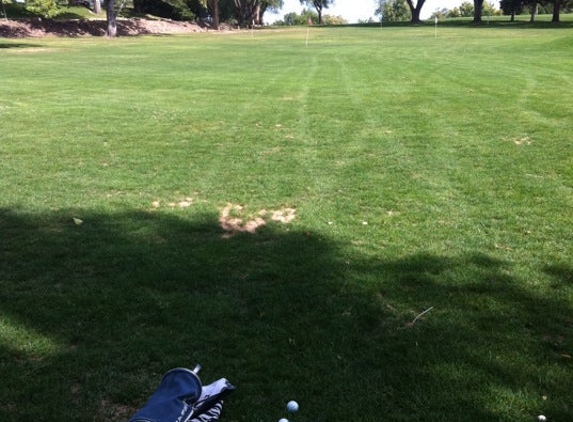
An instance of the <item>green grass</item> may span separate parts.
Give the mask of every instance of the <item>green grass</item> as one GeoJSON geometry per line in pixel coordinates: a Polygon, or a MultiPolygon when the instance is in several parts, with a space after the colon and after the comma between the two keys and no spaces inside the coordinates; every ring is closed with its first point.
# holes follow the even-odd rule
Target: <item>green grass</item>
{"type": "Polygon", "coordinates": [[[555,421],[573,420],[573,316],[573,237],[572,58],[573,36],[569,29],[499,28],[440,28],[436,39],[433,28],[313,28],[305,48],[306,29],[167,37],[0,40],[0,340],[0,421],[118,421],[127,419],[148,397],[168,368],[202,363],[205,383],[225,375],[239,388],[224,406],[225,421],[278,421],[288,399],[297,399],[302,407],[294,421],[532,421],[540,413],[555,421]],[[241,233],[226,239],[218,218],[227,203],[245,206],[235,213],[247,220],[263,209],[296,208],[296,218],[286,225],[270,221],[255,234],[241,233]],[[189,197],[190,207],[176,205],[189,197]]]}

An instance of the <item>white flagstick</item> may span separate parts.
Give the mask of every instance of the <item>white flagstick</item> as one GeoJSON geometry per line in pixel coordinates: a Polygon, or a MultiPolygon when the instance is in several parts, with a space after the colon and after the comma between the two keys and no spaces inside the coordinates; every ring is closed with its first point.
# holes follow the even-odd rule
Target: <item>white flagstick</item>
{"type": "Polygon", "coordinates": [[[306,38],[306,42],[305,44],[308,48],[309,34],[310,30],[310,26],[312,26],[312,20],[309,16],[308,21],[307,31],[306,38]]]}
{"type": "Polygon", "coordinates": [[[438,18],[439,17],[435,16],[435,38],[437,38],[438,24],[438,18]]]}

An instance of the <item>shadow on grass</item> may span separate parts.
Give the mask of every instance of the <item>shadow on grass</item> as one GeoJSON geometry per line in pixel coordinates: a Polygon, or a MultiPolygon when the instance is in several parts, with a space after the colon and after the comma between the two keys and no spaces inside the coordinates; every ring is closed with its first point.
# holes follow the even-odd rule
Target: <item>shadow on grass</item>
{"type": "Polygon", "coordinates": [[[39,48],[43,46],[38,44],[23,43],[19,43],[13,42],[15,43],[10,43],[0,42],[0,49],[21,48],[39,48]]]}
{"type": "MultiPolygon", "coordinates": [[[[301,404],[300,420],[419,421],[525,421],[542,412],[556,420],[571,420],[570,392],[573,388],[570,358],[573,322],[566,294],[546,295],[509,276],[511,264],[480,254],[451,257],[417,254],[387,261],[351,255],[335,241],[319,234],[269,225],[256,235],[238,235],[224,240],[215,215],[195,215],[190,219],[171,214],[137,212],[111,215],[76,212],[45,215],[7,209],[0,212],[0,372],[0,419],[4,422],[30,420],[76,420],[125,421],[147,398],[167,369],[202,363],[205,383],[224,375],[239,387],[224,409],[224,421],[279,420],[286,400],[296,398],[301,404]],[[71,218],[75,215],[84,219],[78,226],[71,218]],[[416,319],[422,311],[432,309],[416,319]]],[[[571,269],[556,267],[548,268],[558,288],[570,293],[571,269]]]]}
{"type": "MultiPolygon", "coordinates": [[[[0,37],[15,38],[24,38],[38,36],[38,34],[47,34],[55,36],[64,37],[101,36],[106,36],[107,24],[105,20],[89,20],[85,19],[73,20],[41,19],[33,18],[31,19],[21,19],[17,21],[13,21],[13,25],[3,25],[0,20],[0,37]]],[[[117,34],[120,36],[132,36],[149,35],[151,33],[140,20],[135,19],[133,20],[121,20],[117,22],[117,34]]]]}

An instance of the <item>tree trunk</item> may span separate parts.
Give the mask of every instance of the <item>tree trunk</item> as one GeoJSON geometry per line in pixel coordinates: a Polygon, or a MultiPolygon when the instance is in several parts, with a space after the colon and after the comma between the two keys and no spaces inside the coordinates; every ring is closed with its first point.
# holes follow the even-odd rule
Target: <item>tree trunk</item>
{"type": "Polygon", "coordinates": [[[261,21],[260,16],[261,18],[260,11],[260,3],[257,3],[257,4],[254,11],[254,19],[253,17],[254,25],[257,26],[261,26],[261,21]]]}
{"type": "Polygon", "coordinates": [[[212,22],[213,29],[218,30],[220,25],[219,18],[219,0],[212,0],[212,4],[213,24],[212,22]]]}
{"type": "Polygon", "coordinates": [[[530,24],[535,22],[535,17],[537,13],[538,6],[537,3],[532,3],[531,8],[530,24]]]}
{"type": "Polygon", "coordinates": [[[482,16],[483,4],[484,0],[474,0],[474,16],[473,23],[476,24],[481,24],[482,22],[482,16]]]}
{"type": "Polygon", "coordinates": [[[115,0],[107,0],[106,3],[107,28],[107,37],[117,37],[117,16],[115,10],[115,0]]]}
{"type": "Polygon", "coordinates": [[[234,0],[236,17],[237,18],[237,22],[239,29],[242,27],[243,19],[243,11],[242,4],[240,0],[234,0]]]}
{"type": "Polygon", "coordinates": [[[560,8],[561,4],[560,1],[556,0],[554,0],[553,6],[553,10],[552,23],[558,23],[560,20],[560,8]]]}
{"type": "Polygon", "coordinates": [[[417,8],[411,11],[411,22],[409,22],[413,24],[417,24],[421,23],[420,14],[420,12],[417,8]]]}
{"type": "Polygon", "coordinates": [[[425,0],[418,0],[415,6],[414,7],[413,0],[407,0],[407,4],[410,10],[411,14],[411,18],[410,23],[413,24],[418,24],[422,23],[420,16],[422,8],[425,2],[425,0]]]}
{"type": "Polygon", "coordinates": [[[247,27],[251,27],[254,22],[254,4],[249,0],[234,0],[236,8],[236,17],[238,22],[239,28],[247,27]]]}
{"type": "Polygon", "coordinates": [[[101,10],[101,5],[100,0],[94,0],[94,14],[99,15],[100,15],[102,11],[101,10]]]}

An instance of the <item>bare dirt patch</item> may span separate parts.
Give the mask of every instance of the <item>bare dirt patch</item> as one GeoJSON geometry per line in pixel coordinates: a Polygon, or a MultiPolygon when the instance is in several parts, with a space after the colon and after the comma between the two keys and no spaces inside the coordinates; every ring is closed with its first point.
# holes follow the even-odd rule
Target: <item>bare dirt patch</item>
{"type": "MultiPolygon", "coordinates": [[[[35,18],[36,19],[8,20],[0,20],[0,37],[11,38],[23,38],[53,36],[66,37],[105,36],[107,24],[105,20],[70,20],[60,21],[35,18]]],[[[196,23],[175,21],[164,19],[153,20],[143,19],[122,19],[117,22],[117,32],[119,36],[155,35],[200,32],[204,32],[208,29],[196,23]]],[[[222,28],[226,31],[230,28],[222,28]]]]}
{"type": "Polygon", "coordinates": [[[255,234],[258,229],[266,225],[268,221],[264,218],[269,218],[273,221],[284,223],[290,223],[296,217],[296,210],[292,208],[282,208],[278,210],[270,210],[262,209],[254,214],[248,214],[244,206],[228,203],[221,211],[219,221],[222,228],[225,231],[224,238],[228,238],[237,233],[246,233],[255,234]]]}
{"type": "Polygon", "coordinates": [[[283,208],[283,209],[271,211],[272,214],[271,219],[278,222],[287,223],[291,222],[295,217],[296,210],[292,208],[283,208]]]}

